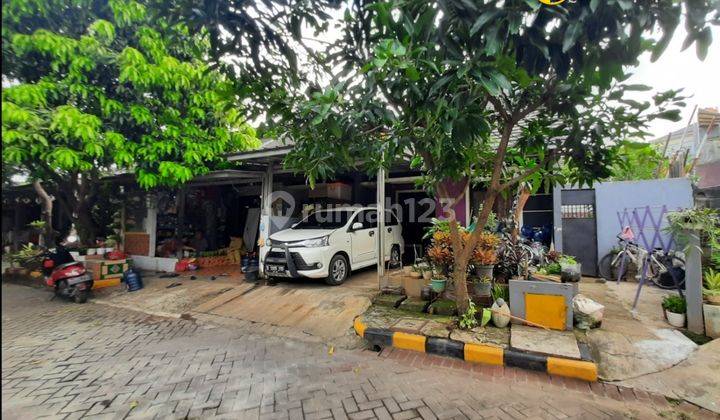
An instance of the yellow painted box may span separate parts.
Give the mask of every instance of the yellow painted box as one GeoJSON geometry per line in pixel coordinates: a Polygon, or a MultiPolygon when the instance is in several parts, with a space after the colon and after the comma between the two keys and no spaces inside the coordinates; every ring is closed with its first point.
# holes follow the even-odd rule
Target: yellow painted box
{"type": "MultiPolygon", "coordinates": [[[[550,281],[516,280],[510,280],[509,285],[511,313],[516,316],[549,328],[559,330],[571,330],[573,326],[573,317],[572,300],[578,292],[578,283],[558,283],[550,281]]],[[[514,324],[521,321],[513,320],[514,324]]]]}

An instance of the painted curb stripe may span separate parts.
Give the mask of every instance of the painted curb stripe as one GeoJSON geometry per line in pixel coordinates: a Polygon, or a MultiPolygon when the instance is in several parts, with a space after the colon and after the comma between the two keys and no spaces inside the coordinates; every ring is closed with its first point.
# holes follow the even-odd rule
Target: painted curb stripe
{"type": "Polygon", "coordinates": [[[464,359],[464,343],[458,341],[434,337],[428,337],[425,348],[427,353],[458,358],[462,360],[464,359]]]}
{"type": "Polygon", "coordinates": [[[354,321],[353,325],[356,332],[360,337],[364,337],[364,335],[366,328],[365,324],[361,321],[361,317],[357,316],[354,320],[354,321]]]}
{"type": "Polygon", "coordinates": [[[593,382],[598,380],[597,364],[591,362],[558,358],[554,357],[547,357],[547,372],[550,374],[576,378],[593,382]]]}
{"type": "Polygon", "coordinates": [[[543,372],[547,371],[547,357],[542,355],[527,353],[511,349],[506,349],[504,352],[504,365],[518,367],[530,370],[542,371],[543,372]]]}
{"type": "Polygon", "coordinates": [[[473,363],[480,363],[503,366],[504,362],[504,349],[500,347],[495,347],[486,345],[470,344],[466,343],[464,347],[464,360],[473,363]]]}
{"type": "Polygon", "coordinates": [[[506,349],[487,345],[469,344],[454,340],[397,332],[382,328],[369,328],[362,322],[361,317],[357,317],[353,324],[356,333],[373,345],[384,347],[390,347],[456,358],[473,363],[481,363],[493,365],[504,365],[537,371],[545,372],[549,374],[570,377],[593,382],[598,380],[596,363],[588,361],[561,358],[526,352],[510,348],[506,349]]]}
{"type": "Polygon", "coordinates": [[[426,352],[426,342],[427,338],[425,336],[405,333],[401,332],[395,332],[392,337],[392,346],[397,348],[415,351],[420,352],[426,352]]]}

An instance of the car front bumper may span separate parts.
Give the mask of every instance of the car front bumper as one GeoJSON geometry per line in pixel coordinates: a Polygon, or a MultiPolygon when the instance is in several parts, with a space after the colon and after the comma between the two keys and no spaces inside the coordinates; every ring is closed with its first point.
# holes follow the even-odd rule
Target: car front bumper
{"type": "Polygon", "coordinates": [[[313,278],[324,278],[328,276],[328,267],[330,256],[329,247],[323,247],[309,248],[303,247],[291,248],[282,246],[273,246],[267,251],[263,260],[263,271],[266,276],[275,277],[298,278],[304,277],[313,278]]]}

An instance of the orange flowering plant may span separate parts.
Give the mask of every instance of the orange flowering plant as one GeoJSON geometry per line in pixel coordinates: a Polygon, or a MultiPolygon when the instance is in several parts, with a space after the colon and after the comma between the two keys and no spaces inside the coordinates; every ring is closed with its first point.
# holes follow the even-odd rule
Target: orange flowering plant
{"type": "Polygon", "coordinates": [[[500,240],[498,236],[489,232],[482,232],[480,238],[476,247],[473,251],[471,258],[471,264],[478,266],[494,265],[497,261],[497,250],[500,240]]]}
{"type": "Polygon", "coordinates": [[[427,256],[436,271],[443,275],[447,275],[454,261],[454,259],[449,232],[437,231],[433,233],[430,247],[427,251],[427,256]]]}
{"type": "MultiPolygon", "coordinates": [[[[451,240],[449,232],[444,229],[437,229],[432,233],[431,245],[427,251],[427,257],[439,273],[446,275],[451,271],[454,263],[454,254],[451,240]]],[[[490,232],[483,232],[473,253],[471,261],[473,265],[477,266],[484,265],[494,265],[497,261],[497,249],[501,239],[496,235],[490,232]]],[[[459,232],[463,244],[466,244],[471,234],[468,230],[463,228],[459,232]]]]}

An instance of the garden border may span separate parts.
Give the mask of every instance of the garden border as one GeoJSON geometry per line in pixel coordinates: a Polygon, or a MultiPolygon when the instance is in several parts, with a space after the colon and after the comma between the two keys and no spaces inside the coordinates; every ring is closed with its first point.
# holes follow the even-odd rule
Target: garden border
{"type": "Polygon", "coordinates": [[[471,363],[480,363],[494,365],[503,365],[544,372],[549,374],[575,378],[595,383],[598,379],[598,371],[596,363],[589,361],[571,359],[524,351],[511,348],[505,349],[501,347],[486,345],[465,343],[461,341],[393,331],[388,329],[367,327],[361,319],[362,315],[354,319],[353,326],[357,334],[371,344],[381,347],[391,347],[455,358],[471,363]]]}

